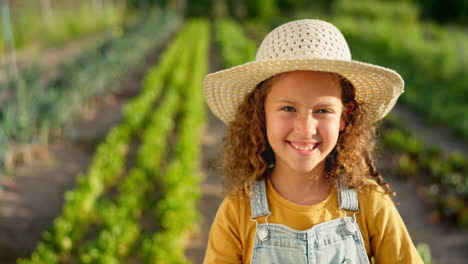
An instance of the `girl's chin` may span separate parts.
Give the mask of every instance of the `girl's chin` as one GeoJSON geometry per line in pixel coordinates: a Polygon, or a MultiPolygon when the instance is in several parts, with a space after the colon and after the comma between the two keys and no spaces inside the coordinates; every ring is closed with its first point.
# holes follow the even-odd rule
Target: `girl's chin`
{"type": "Polygon", "coordinates": [[[295,168],[296,173],[301,174],[308,174],[314,172],[317,168],[317,166],[313,166],[315,167],[298,168],[295,168]]]}
{"type": "MultiPolygon", "coordinates": [[[[312,173],[318,169],[323,167],[324,163],[323,165],[322,162],[317,162],[319,163],[301,164],[289,164],[284,167],[286,167],[286,171],[291,171],[295,173],[296,174],[308,174],[312,173]]],[[[276,169],[279,167],[277,166],[274,168],[276,169]]],[[[282,167],[280,164],[280,168],[282,167]]]]}

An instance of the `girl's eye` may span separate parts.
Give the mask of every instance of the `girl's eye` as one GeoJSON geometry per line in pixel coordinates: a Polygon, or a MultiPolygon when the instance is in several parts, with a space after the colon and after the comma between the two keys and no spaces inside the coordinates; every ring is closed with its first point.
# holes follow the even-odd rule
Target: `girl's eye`
{"type": "Polygon", "coordinates": [[[292,112],[296,110],[292,107],[288,106],[284,107],[280,109],[283,110],[287,112],[292,112]]]}
{"type": "Polygon", "coordinates": [[[320,109],[315,112],[320,113],[329,113],[332,112],[326,109],[320,109]]]}

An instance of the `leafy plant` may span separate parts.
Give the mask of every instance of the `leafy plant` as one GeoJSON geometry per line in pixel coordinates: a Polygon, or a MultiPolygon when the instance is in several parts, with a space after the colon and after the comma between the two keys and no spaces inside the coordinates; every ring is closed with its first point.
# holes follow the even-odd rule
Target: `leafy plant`
{"type": "Polygon", "coordinates": [[[223,19],[215,23],[215,30],[216,32],[215,37],[219,48],[220,48],[222,60],[225,67],[228,68],[245,63],[251,61],[255,60],[256,45],[254,41],[250,39],[244,34],[243,30],[240,25],[232,20],[227,19],[223,19]]]}
{"type": "Polygon", "coordinates": [[[185,74],[180,74],[186,77],[185,82],[181,82],[180,93],[184,95],[184,103],[182,107],[178,138],[174,147],[174,156],[165,173],[161,174],[157,181],[161,184],[162,195],[155,208],[154,215],[160,226],[160,230],[144,241],[141,256],[145,263],[187,263],[184,252],[186,240],[190,230],[192,230],[198,217],[196,202],[200,195],[198,184],[200,177],[197,171],[200,146],[199,139],[201,135],[201,125],[204,120],[204,105],[201,90],[201,81],[206,73],[208,67],[207,62],[208,54],[209,24],[204,20],[194,20],[188,26],[191,32],[186,34],[188,39],[194,39],[195,35],[197,40],[192,54],[193,60],[188,64],[182,64],[178,69],[185,69],[185,74]],[[193,71],[188,71],[188,65],[192,65],[193,71]]]}

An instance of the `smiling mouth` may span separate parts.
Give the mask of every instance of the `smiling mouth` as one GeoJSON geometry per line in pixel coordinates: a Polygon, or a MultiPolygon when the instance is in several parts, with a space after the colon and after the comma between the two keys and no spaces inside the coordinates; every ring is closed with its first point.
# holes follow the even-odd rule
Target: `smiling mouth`
{"type": "Polygon", "coordinates": [[[318,147],[319,143],[312,144],[302,145],[295,144],[289,141],[287,141],[291,147],[292,146],[295,149],[299,151],[306,152],[310,152],[318,147]]]}

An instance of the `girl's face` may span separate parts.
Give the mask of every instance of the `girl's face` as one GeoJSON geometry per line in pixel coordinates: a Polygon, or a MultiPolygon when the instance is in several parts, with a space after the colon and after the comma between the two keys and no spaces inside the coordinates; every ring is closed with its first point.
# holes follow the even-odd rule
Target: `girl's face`
{"type": "Polygon", "coordinates": [[[342,113],[341,87],[337,76],[328,73],[309,71],[296,71],[287,73],[274,82],[265,100],[265,112],[267,139],[275,154],[276,163],[275,170],[304,174],[310,172],[319,165],[324,167],[325,158],[336,145],[339,134],[345,127],[345,120],[342,113]]]}

